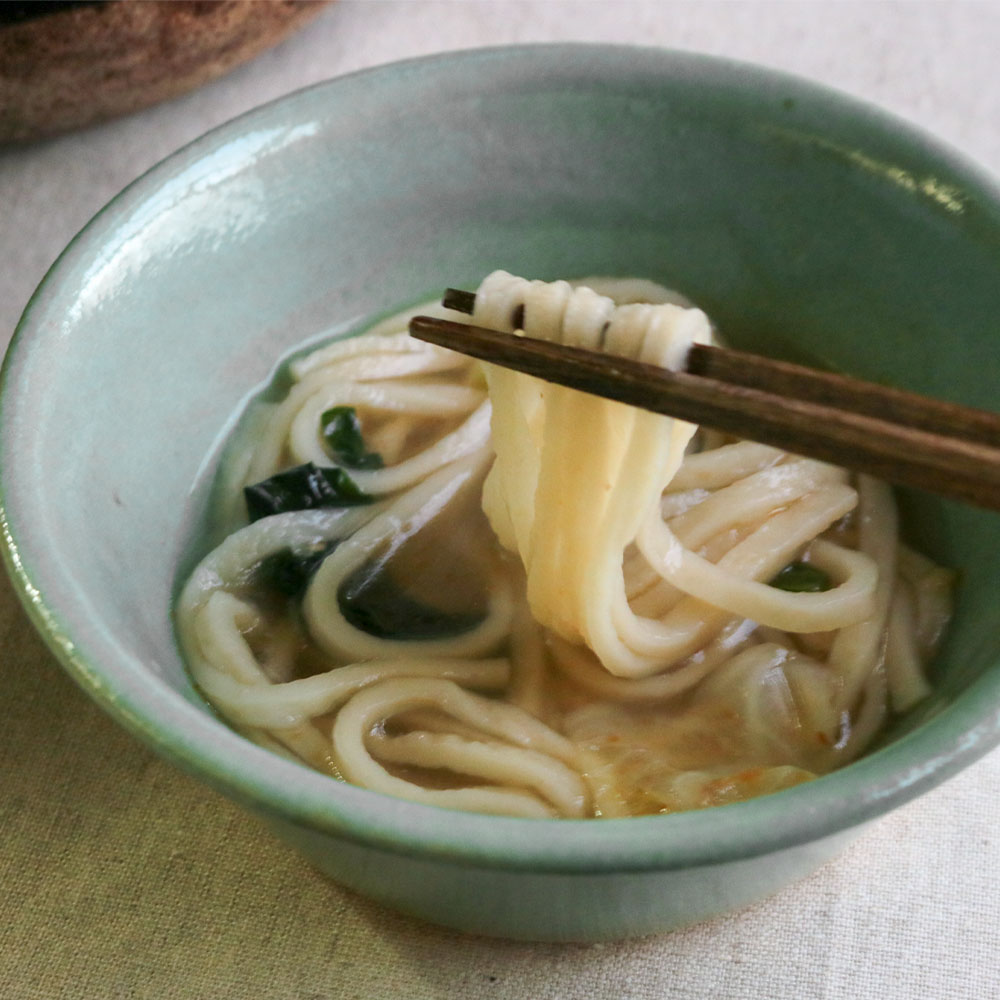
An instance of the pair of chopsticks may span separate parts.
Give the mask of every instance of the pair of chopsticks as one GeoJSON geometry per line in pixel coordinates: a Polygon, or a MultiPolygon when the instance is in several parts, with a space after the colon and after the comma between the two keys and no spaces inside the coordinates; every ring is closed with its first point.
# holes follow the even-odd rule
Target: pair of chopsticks
{"type": "MultiPolygon", "coordinates": [[[[689,350],[686,371],[673,372],[625,358],[431,317],[414,317],[409,325],[412,337],[565,386],[874,475],[895,484],[919,488],[985,508],[1000,510],[1000,415],[740,351],[696,344],[689,350]]],[[[472,314],[475,294],[449,288],[442,304],[472,314]]]]}

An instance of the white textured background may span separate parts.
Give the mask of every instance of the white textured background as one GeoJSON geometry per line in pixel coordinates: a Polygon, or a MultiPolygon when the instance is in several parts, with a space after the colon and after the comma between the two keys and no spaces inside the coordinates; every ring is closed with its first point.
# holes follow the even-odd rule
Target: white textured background
{"type": "MultiPolygon", "coordinates": [[[[153,758],[94,708],[62,675],[2,585],[0,608],[0,999],[97,998],[306,1000],[463,997],[622,1000],[677,998],[845,1000],[991,1000],[1000,994],[1000,753],[995,753],[942,787],[883,820],[815,876],[744,912],[674,935],[604,946],[536,946],[462,938],[386,912],[324,881],[227,802],[153,758]]],[[[182,99],[88,131],[0,153],[0,337],[7,340],[31,291],[65,243],[123,185],[183,143],[244,110],[309,83],[397,58],[477,45],[560,40],[639,42],[726,55],[793,71],[872,101],[934,132],[992,171],[1000,174],[1000,7],[991,3],[719,2],[685,3],[614,0],[526,2],[341,0],[298,36],[238,71],[182,99]]]]}

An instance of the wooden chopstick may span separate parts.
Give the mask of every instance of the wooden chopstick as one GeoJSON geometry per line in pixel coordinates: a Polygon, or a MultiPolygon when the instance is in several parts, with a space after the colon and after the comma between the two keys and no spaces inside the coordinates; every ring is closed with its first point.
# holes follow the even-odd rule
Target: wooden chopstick
{"type": "Polygon", "coordinates": [[[821,404],[930,432],[1000,447],[1000,415],[841,375],[827,372],[742,351],[698,344],[689,351],[686,371],[690,374],[821,404]]]}
{"type": "MultiPolygon", "coordinates": [[[[673,372],[624,358],[431,317],[414,317],[409,326],[413,337],[559,384],[868,473],[896,484],[919,488],[993,510],[1000,510],[1000,415],[931,399],[904,391],[728,349],[696,345],[690,350],[687,371],[673,372]]],[[[456,308],[454,296],[444,304],[456,308]]]]}

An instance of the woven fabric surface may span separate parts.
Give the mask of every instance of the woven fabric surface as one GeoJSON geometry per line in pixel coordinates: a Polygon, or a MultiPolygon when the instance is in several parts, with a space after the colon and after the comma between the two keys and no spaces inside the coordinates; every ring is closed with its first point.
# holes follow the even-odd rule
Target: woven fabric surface
{"type": "MultiPolygon", "coordinates": [[[[312,1000],[473,997],[547,1000],[658,1000],[665,998],[857,1000],[974,1000],[998,996],[1000,978],[1000,754],[995,752],[945,784],[868,828],[840,857],[797,885],[739,913],[669,935],[600,946],[532,945],[461,936],[389,912],[325,880],[236,806],[153,756],[102,713],[62,673],[3,582],[0,586],[0,685],[4,693],[0,734],[0,1000],[312,1000]]],[[[791,70],[868,98],[934,131],[996,172],[1000,167],[1000,86],[995,75],[1000,8],[986,4],[551,2],[354,2],[339,0],[306,31],[227,78],[146,112],[48,142],[0,151],[0,336],[7,339],[32,289],[70,236],[117,190],[174,148],[233,115],[313,81],[400,57],[480,44],[579,39],[667,45],[729,55],[791,70]]]]}
{"type": "Polygon", "coordinates": [[[319,875],[241,810],[149,754],[66,680],[39,641],[26,632],[4,586],[3,637],[10,654],[2,668],[9,710],[2,737],[5,790],[0,811],[5,842],[0,861],[0,997],[21,1000],[96,998],[140,1000],[328,1000],[406,996],[410,1000],[471,996],[544,1000],[620,1000],[780,998],[973,1000],[997,995],[1000,848],[1000,753],[994,753],[948,783],[879,822],[815,875],[740,913],[669,935],[603,945],[536,945],[467,937],[399,916],[342,889],[319,875]]]}

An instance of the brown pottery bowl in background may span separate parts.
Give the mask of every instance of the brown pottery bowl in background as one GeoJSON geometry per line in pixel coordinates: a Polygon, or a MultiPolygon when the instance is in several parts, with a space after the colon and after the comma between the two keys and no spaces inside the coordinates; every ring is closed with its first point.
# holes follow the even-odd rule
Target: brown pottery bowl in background
{"type": "Polygon", "coordinates": [[[0,4],[0,142],[37,139],[119,116],[183,94],[225,73],[273,46],[318,14],[330,0],[84,0],[80,2],[17,2],[0,4]]]}

